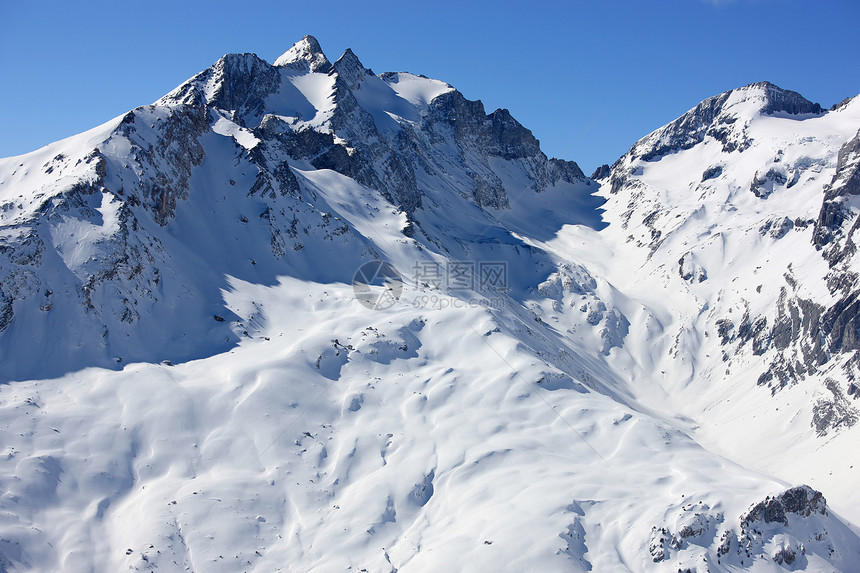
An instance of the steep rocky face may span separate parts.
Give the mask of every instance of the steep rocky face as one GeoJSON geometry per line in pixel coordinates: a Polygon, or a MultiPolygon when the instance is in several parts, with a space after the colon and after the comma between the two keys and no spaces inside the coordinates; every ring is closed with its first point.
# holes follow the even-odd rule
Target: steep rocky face
{"type": "Polygon", "coordinates": [[[609,176],[611,172],[608,164],[603,164],[597,167],[590,177],[591,179],[596,180],[600,180],[605,178],[609,176]]]}
{"type": "Polygon", "coordinates": [[[765,89],[765,104],[762,108],[762,113],[770,115],[782,112],[783,113],[794,115],[811,114],[817,115],[822,113],[822,108],[819,104],[811,102],[798,93],[793,91],[783,89],[769,82],[760,82],[749,85],[749,87],[765,89]]]}
{"type": "Polygon", "coordinates": [[[826,190],[824,200],[815,226],[814,241],[816,248],[824,250],[824,255],[833,267],[852,255],[857,250],[853,240],[853,235],[857,227],[857,208],[850,199],[860,194],[860,130],[853,138],[846,142],[839,150],[836,172],[826,190]]]}
{"type": "Polygon", "coordinates": [[[498,209],[508,207],[509,201],[501,182],[487,162],[487,158],[500,158],[506,160],[519,160],[526,166],[537,192],[559,181],[572,182],[585,179],[584,175],[575,163],[561,160],[548,160],[540,150],[538,142],[531,133],[514,119],[507,110],[499,110],[487,115],[481,102],[467,100],[458,92],[452,91],[441,95],[431,102],[427,119],[429,130],[439,138],[452,136],[462,151],[467,162],[469,176],[474,182],[473,197],[477,204],[498,209]]]}

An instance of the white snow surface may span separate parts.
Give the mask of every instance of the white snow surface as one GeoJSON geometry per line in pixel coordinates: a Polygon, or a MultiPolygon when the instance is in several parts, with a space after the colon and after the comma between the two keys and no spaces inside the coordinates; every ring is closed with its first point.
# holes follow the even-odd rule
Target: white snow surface
{"type": "Polygon", "coordinates": [[[733,315],[737,323],[744,311],[772,316],[787,274],[798,278],[797,295],[826,304],[836,300],[826,287],[827,262],[811,247],[812,225],[795,228],[780,238],[759,230],[773,220],[816,221],[826,185],[832,181],[840,146],[856,133],[860,120],[860,101],[857,97],[849,105],[818,117],[772,116],[742,112],[753,145],[742,152],[725,153],[718,142],[708,139],[691,149],[664,156],[657,161],[620,160],[632,168],[638,196],[611,194],[606,184],[599,193],[607,199],[604,216],[609,226],[598,234],[584,227],[567,226],[549,243],[566,258],[576,260],[625,294],[620,307],[632,324],[623,348],[616,349],[613,364],[638,402],[670,416],[681,416],[697,441],[747,466],[828,492],[828,501],[855,522],[860,521],[860,497],[856,489],[860,459],[850,445],[860,438],[856,425],[819,439],[810,439],[811,406],[829,393],[820,388],[828,378],[837,380],[843,390],[849,384],[838,360],[810,379],[818,382],[789,387],[771,397],[770,388],[755,385],[763,361],[745,351],[734,356],[731,365],[725,364],[714,321],[733,315]],[[750,193],[750,180],[772,168],[782,169],[794,183],[778,185],[765,200],[750,193]],[[707,280],[689,283],[681,278],[677,263],[687,254],[696,267],[706,270],[707,280]],[[638,221],[658,211],[658,226],[663,232],[658,248],[652,253],[650,231],[638,221]],[[702,181],[702,171],[717,164],[725,169],[716,179],[702,181]]]}
{"type": "MultiPolygon", "coordinates": [[[[860,127],[860,103],[809,119],[760,116],[746,99],[737,104],[755,143],[730,157],[713,141],[632,168],[643,194],[636,201],[589,182],[561,182],[536,193],[527,162],[492,157],[487,165],[508,194],[510,209],[482,209],[468,199],[471,188],[453,139],[436,141],[417,179],[423,194],[416,237],[403,235],[408,217],[373,189],[306,159],[289,159],[289,170],[300,186],[296,194],[250,195],[257,173],[246,157],[262,140],[234,114],[214,114],[199,141],[204,152],[169,223],[162,226],[140,216],[140,245],[169,276],[143,286],[138,274],[127,279],[129,291],[145,298],[156,320],[147,327],[123,323],[108,334],[81,323],[77,335],[65,341],[40,340],[43,324],[66,324],[76,316],[70,308],[16,305],[15,321],[3,335],[4,382],[0,390],[0,571],[681,571],[856,571],[860,560],[857,425],[820,440],[810,428],[809,404],[818,387],[798,384],[774,396],[755,384],[753,356],[737,356],[727,373],[713,328],[716,317],[748,308],[767,313],[788,260],[806,295],[824,301],[826,264],[811,247],[809,227],[776,239],[757,231],[772,216],[814,219],[841,145],[860,127]],[[450,295],[413,276],[416,264],[504,260],[508,270],[508,290],[450,295]],[[760,521],[752,537],[742,537],[744,515],[758,502],[804,482],[825,493],[827,514],[789,515],[787,528],[760,521]],[[358,302],[349,281],[359,264],[378,257],[392,264],[404,278],[404,290],[393,308],[373,311],[358,302]],[[749,180],[780,153],[780,163],[801,173],[795,186],[776,189],[764,202],[749,192],[749,180]],[[664,240],[654,254],[640,217],[663,208],[664,240]],[[122,346],[144,348],[140,360],[106,366],[103,356],[122,346]],[[707,271],[707,280],[692,284],[679,277],[678,261],[688,252],[685,269],[707,271]],[[717,180],[701,181],[703,169],[723,162],[727,166],[717,180]],[[40,360],[47,375],[21,380],[40,360]],[[792,565],[776,559],[787,548],[796,554],[792,565]],[[278,228],[273,212],[295,224],[278,228]],[[303,226],[302,243],[289,233],[303,226]]],[[[49,199],[78,181],[96,181],[96,168],[85,159],[95,147],[107,159],[109,183],[129,191],[143,169],[131,160],[132,137],[117,133],[118,120],[22,157],[0,159],[0,221],[8,238],[49,199]]],[[[41,233],[55,254],[45,262],[72,286],[93,276],[99,261],[114,256],[124,228],[117,195],[103,188],[76,211],[53,214],[41,233]]],[[[266,98],[266,112],[296,130],[332,131],[335,79],[307,37],[276,61],[279,88],[266,98]]],[[[364,77],[354,96],[383,133],[418,125],[433,99],[454,88],[440,81],[400,73],[364,77]]],[[[155,106],[140,109],[134,137],[149,138],[174,100],[189,94],[180,87],[155,106]]],[[[127,291],[94,290],[92,313],[109,313],[127,291]]],[[[217,93],[210,80],[201,89],[210,101],[217,93]]]]}
{"type": "Polygon", "coordinates": [[[453,90],[453,87],[444,82],[404,72],[389,75],[385,81],[401,98],[405,99],[416,106],[426,106],[434,99],[440,95],[449,91],[453,90]]]}
{"type": "Polygon", "coordinates": [[[227,118],[220,115],[212,126],[212,131],[218,134],[231,137],[241,146],[248,150],[253,149],[259,143],[259,139],[251,133],[248,129],[244,128],[227,118]]]}

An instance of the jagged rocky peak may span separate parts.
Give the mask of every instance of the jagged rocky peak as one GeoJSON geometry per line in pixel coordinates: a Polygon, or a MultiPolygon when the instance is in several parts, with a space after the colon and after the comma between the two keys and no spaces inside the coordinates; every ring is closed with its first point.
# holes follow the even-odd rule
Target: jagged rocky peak
{"type": "Polygon", "coordinates": [[[209,98],[210,102],[219,109],[232,110],[239,112],[250,112],[257,115],[261,113],[264,99],[268,95],[277,90],[280,84],[280,77],[276,69],[267,62],[252,54],[227,54],[216,63],[217,77],[209,98]]]}
{"type": "Polygon", "coordinates": [[[610,166],[607,164],[602,164],[594,170],[590,178],[594,180],[598,180],[603,179],[607,177],[611,174],[610,166]]]}
{"type": "Polygon", "coordinates": [[[371,71],[365,68],[359,59],[351,49],[347,48],[341,57],[333,64],[333,69],[344,82],[351,88],[355,86],[365,75],[373,75],[371,71]]]}
{"type": "Polygon", "coordinates": [[[254,53],[230,53],[223,56],[211,66],[193,77],[155,102],[154,106],[172,106],[177,104],[195,107],[211,105],[219,109],[236,111],[241,116],[248,112],[259,113],[262,100],[273,91],[277,90],[280,83],[280,76],[277,69],[254,53]]]}
{"type": "Polygon", "coordinates": [[[274,65],[280,67],[288,67],[307,70],[314,72],[327,73],[331,68],[331,64],[323,52],[318,41],[312,35],[307,35],[274,61],[274,65]]]}
{"type": "MultiPolygon", "coordinates": [[[[306,36],[272,64],[251,53],[227,54],[151,105],[136,108],[105,129],[101,140],[73,152],[65,148],[38,169],[46,175],[67,171],[50,198],[39,195],[41,183],[34,177],[27,179],[35,195],[25,231],[0,235],[0,363],[27,342],[14,334],[18,328],[41,334],[41,326],[26,325],[20,317],[32,313],[54,321],[46,308],[75,308],[66,323],[77,332],[94,332],[106,342],[89,355],[75,354],[67,363],[114,367],[124,361],[155,357],[188,358],[204,346],[140,345],[132,333],[163,321],[169,305],[158,289],[184,283],[198,307],[181,328],[191,336],[211,332],[211,315],[198,308],[210,304],[223,317],[219,295],[211,295],[212,278],[185,269],[207,267],[234,277],[246,272],[286,273],[294,264],[303,269],[313,253],[327,253],[336,237],[338,258],[354,257],[340,268],[350,268],[370,251],[363,236],[341,219],[327,214],[330,207],[321,199],[300,199],[315,194],[317,171],[330,170],[357,182],[374,197],[377,193],[408,218],[402,234],[420,233],[438,240],[432,223],[422,224],[439,205],[472,203],[480,209],[509,209],[508,192],[525,185],[537,194],[560,183],[580,184],[586,178],[575,163],[546,158],[533,134],[503,109],[487,114],[481,101],[470,101],[446,83],[403,72],[375,77],[349,48],[331,65],[313,36],[306,36]],[[187,267],[168,247],[174,233],[190,225],[218,229],[192,265],[187,267]],[[95,256],[79,260],[61,256],[56,267],[43,262],[69,252],[46,227],[100,229],[92,240],[80,239],[95,256]],[[61,222],[38,204],[65,212],[61,222]],[[221,256],[228,235],[232,255],[221,256]],[[522,174],[514,184],[506,173],[522,174]],[[315,73],[315,82],[302,81],[315,73]]],[[[0,376],[31,377],[40,365],[21,362],[15,371],[5,362],[0,376]]],[[[0,208],[0,227],[22,208],[0,208]]],[[[219,334],[213,348],[229,338],[219,334]]]]}

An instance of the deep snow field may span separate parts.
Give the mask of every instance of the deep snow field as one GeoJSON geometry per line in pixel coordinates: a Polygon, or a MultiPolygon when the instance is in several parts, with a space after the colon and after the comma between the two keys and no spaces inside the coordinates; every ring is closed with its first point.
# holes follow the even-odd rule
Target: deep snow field
{"type": "MultiPolygon", "coordinates": [[[[655,566],[647,549],[651,527],[706,522],[698,543],[709,546],[752,504],[786,485],[708,452],[676,428],[638,413],[562,374],[539,358],[540,344],[528,349],[510,331],[527,332],[526,323],[500,324],[487,310],[398,307],[380,313],[357,304],[349,285],[315,285],[287,279],[274,288],[237,284],[227,303],[247,320],[250,337],[228,353],[173,366],[135,363],[118,372],[90,369],[48,382],[17,383],[4,388],[3,537],[18,540],[2,546],[5,558],[37,570],[200,570],[204,571],[353,570],[641,570],[655,566]],[[40,553],[25,549],[42,545],[53,548],[40,553]]],[[[815,516],[805,519],[797,536],[827,532],[819,544],[806,542],[808,569],[822,570],[830,543],[840,548],[845,570],[857,551],[856,536],[833,520],[815,516]]],[[[702,564],[704,551],[692,544],[680,563],[702,564]]],[[[764,552],[796,540],[782,533],[769,540],[764,552]]],[[[419,295],[408,287],[403,298],[419,295]]]]}

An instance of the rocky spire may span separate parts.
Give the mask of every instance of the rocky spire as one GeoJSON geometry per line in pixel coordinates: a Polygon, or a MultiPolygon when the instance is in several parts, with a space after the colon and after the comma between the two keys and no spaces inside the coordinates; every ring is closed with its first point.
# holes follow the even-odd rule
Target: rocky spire
{"type": "Polygon", "coordinates": [[[333,66],[334,70],[345,83],[352,88],[361,80],[361,78],[369,72],[363,65],[351,49],[347,48],[342,56],[337,60],[333,66]]]}
{"type": "Polygon", "coordinates": [[[331,64],[322,51],[318,41],[312,35],[306,35],[303,39],[296,43],[287,51],[274,61],[274,66],[308,70],[312,72],[316,72],[327,73],[331,68],[331,64]]]}

